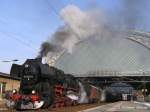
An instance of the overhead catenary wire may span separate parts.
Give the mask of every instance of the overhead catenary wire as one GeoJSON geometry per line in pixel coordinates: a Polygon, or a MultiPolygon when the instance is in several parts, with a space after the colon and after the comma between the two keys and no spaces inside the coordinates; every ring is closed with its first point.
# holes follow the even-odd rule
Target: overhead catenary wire
{"type": "MultiPolygon", "coordinates": [[[[21,39],[19,39],[23,41],[26,43],[30,43],[29,44],[33,46],[31,47],[35,46],[31,40],[24,39],[24,40],[23,39],[23,38],[22,39],[21,36],[22,37],[26,38],[25,36],[18,34],[17,33],[13,31],[14,32],[8,32],[0,31],[2,33],[8,33],[6,34],[10,33],[9,34],[17,36],[16,39],[18,36],[21,38],[21,39]]],[[[3,24],[11,26],[10,25],[9,23],[8,25],[8,22],[4,20],[4,19],[0,17],[0,22],[3,24]]]]}
{"type": "Polygon", "coordinates": [[[10,60],[0,60],[0,62],[16,62],[20,60],[17,59],[14,59],[10,60]]]}
{"type": "Polygon", "coordinates": [[[47,3],[49,7],[50,9],[51,7],[51,9],[54,13],[56,16],[60,18],[60,16],[56,10],[53,6],[49,1],[50,0],[45,0],[47,3]]]}
{"type": "Polygon", "coordinates": [[[7,37],[17,41],[23,45],[27,47],[32,50],[34,50],[34,51],[38,49],[35,48],[29,43],[17,37],[16,35],[12,34],[2,31],[0,31],[0,33],[7,36],[7,37]]]}

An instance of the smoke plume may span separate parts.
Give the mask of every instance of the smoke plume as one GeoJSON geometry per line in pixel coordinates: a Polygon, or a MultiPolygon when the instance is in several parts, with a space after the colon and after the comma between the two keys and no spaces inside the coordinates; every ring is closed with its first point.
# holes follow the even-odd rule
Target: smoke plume
{"type": "MultiPolygon", "coordinates": [[[[69,51],[67,52],[72,53],[74,47],[77,43],[86,39],[92,38],[95,37],[100,38],[113,37],[117,37],[120,35],[120,31],[125,30],[123,31],[127,31],[131,29],[135,29],[142,24],[141,22],[143,19],[143,6],[146,2],[146,0],[121,0],[120,3],[120,7],[117,11],[117,9],[114,10],[115,16],[116,17],[112,17],[108,16],[111,14],[105,12],[105,11],[99,9],[87,11],[84,11],[78,8],[77,6],[73,5],[69,5],[64,8],[60,11],[60,15],[64,23],[64,25],[59,27],[57,31],[51,36],[47,42],[43,43],[41,47],[40,56],[45,56],[50,52],[54,53],[63,51],[64,50],[69,51]]],[[[123,33],[125,32],[121,32],[121,34],[123,33]]]]}
{"type": "Polygon", "coordinates": [[[64,25],[59,28],[58,29],[50,38],[48,41],[48,42],[43,43],[41,47],[40,56],[46,56],[48,52],[52,52],[55,51],[59,52],[63,50],[67,50],[70,54],[71,53],[75,45],[79,42],[85,39],[93,37],[95,35],[97,35],[97,33],[103,32],[105,24],[103,13],[94,11],[92,12],[91,10],[90,12],[82,11],[77,7],[73,5],[70,5],[61,10],[60,15],[62,18],[64,22],[64,25]]]}
{"type": "Polygon", "coordinates": [[[51,51],[52,52],[54,52],[56,48],[55,48],[54,44],[53,46],[50,42],[45,42],[43,43],[42,43],[40,52],[38,57],[42,57],[47,55],[47,53],[51,51]]]}

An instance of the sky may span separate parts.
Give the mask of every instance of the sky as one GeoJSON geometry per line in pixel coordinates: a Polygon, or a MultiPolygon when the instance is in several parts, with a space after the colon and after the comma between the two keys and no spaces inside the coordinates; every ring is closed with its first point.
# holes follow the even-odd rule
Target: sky
{"type": "MultiPolygon", "coordinates": [[[[115,12],[119,11],[116,9],[120,8],[120,1],[122,0],[0,0],[0,72],[8,73],[10,72],[10,68],[12,63],[22,64],[27,58],[35,58],[38,54],[40,47],[41,43],[45,41],[56,31],[59,26],[63,24],[63,20],[62,22],[60,15],[59,17],[59,12],[65,7],[70,4],[74,4],[75,5],[83,10],[87,10],[91,8],[96,7],[100,8],[103,10],[108,11],[113,17],[114,12],[115,12]],[[12,60],[14,59],[18,59],[20,61],[16,62],[4,62],[2,61],[12,60]]],[[[147,17],[147,21],[145,24],[144,30],[149,30],[150,26],[148,22],[150,18],[148,15],[147,17]]],[[[148,9],[145,8],[146,13],[148,9]]],[[[147,15],[147,13],[144,14],[147,15]]]]}

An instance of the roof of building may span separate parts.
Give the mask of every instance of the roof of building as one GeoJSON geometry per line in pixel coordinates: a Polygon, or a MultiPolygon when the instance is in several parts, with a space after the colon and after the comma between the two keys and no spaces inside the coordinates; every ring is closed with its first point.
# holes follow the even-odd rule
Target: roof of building
{"type": "Polygon", "coordinates": [[[9,79],[16,80],[20,80],[20,78],[18,77],[14,77],[10,76],[10,74],[0,72],[0,77],[9,79]]]}
{"type": "MultiPolygon", "coordinates": [[[[145,71],[150,71],[150,53],[149,49],[137,42],[135,42],[131,40],[126,36],[127,37],[123,37],[99,38],[87,40],[79,44],[74,48],[72,53],[69,53],[65,52],[56,62],[55,66],[63,70],[67,73],[80,74],[84,74],[84,76],[86,76],[85,74],[97,71],[105,71],[112,72],[110,71],[125,72],[123,73],[130,72],[137,72],[137,73],[142,71],[147,72],[145,71]]],[[[142,33],[137,33],[138,37],[139,35],[144,37],[146,36],[141,34],[142,33]]],[[[150,34],[145,35],[149,37],[150,39],[150,34]]]]}

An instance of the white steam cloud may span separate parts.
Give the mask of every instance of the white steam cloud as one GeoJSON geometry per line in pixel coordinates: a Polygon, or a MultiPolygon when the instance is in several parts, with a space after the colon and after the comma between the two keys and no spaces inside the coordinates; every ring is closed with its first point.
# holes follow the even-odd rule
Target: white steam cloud
{"type": "Polygon", "coordinates": [[[70,37],[65,40],[63,44],[63,47],[67,49],[70,52],[72,52],[72,50],[76,43],[80,42],[78,41],[83,41],[84,39],[91,38],[98,33],[102,33],[104,29],[105,24],[104,23],[104,16],[101,11],[98,13],[95,11],[88,12],[82,11],[77,7],[74,5],[70,5],[62,9],[62,10],[60,14],[64,21],[65,25],[65,26],[70,32],[70,37]]]}
{"type": "MultiPolygon", "coordinates": [[[[105,26],[106,28],[105,21],[106,19],[103,13],[99,11],[94,10],[92,11],[83,11],[76,6],[74,5],[69,5],[67,6],[61,10],[60,15],[62,18],[64,22],[64,25],[59,28],[52,36],[48,42],[50,45],[45,45],[41,47],[41,51],[42,51],[40,54],[41,57],[45,56],[49,52],[59,52],[65,49],[66,50],[70,53],[72,53],[74,47],[77,43],[86,39],[95,37],[97,35],[103,35],[105,31],[105,36],[106,34],[105,26]],[[42,48],[44,47],[48,47],[48,49],[46,48],[42,48]]],[[[47,42],[45,43],[47,44],[47,42]]]]}

